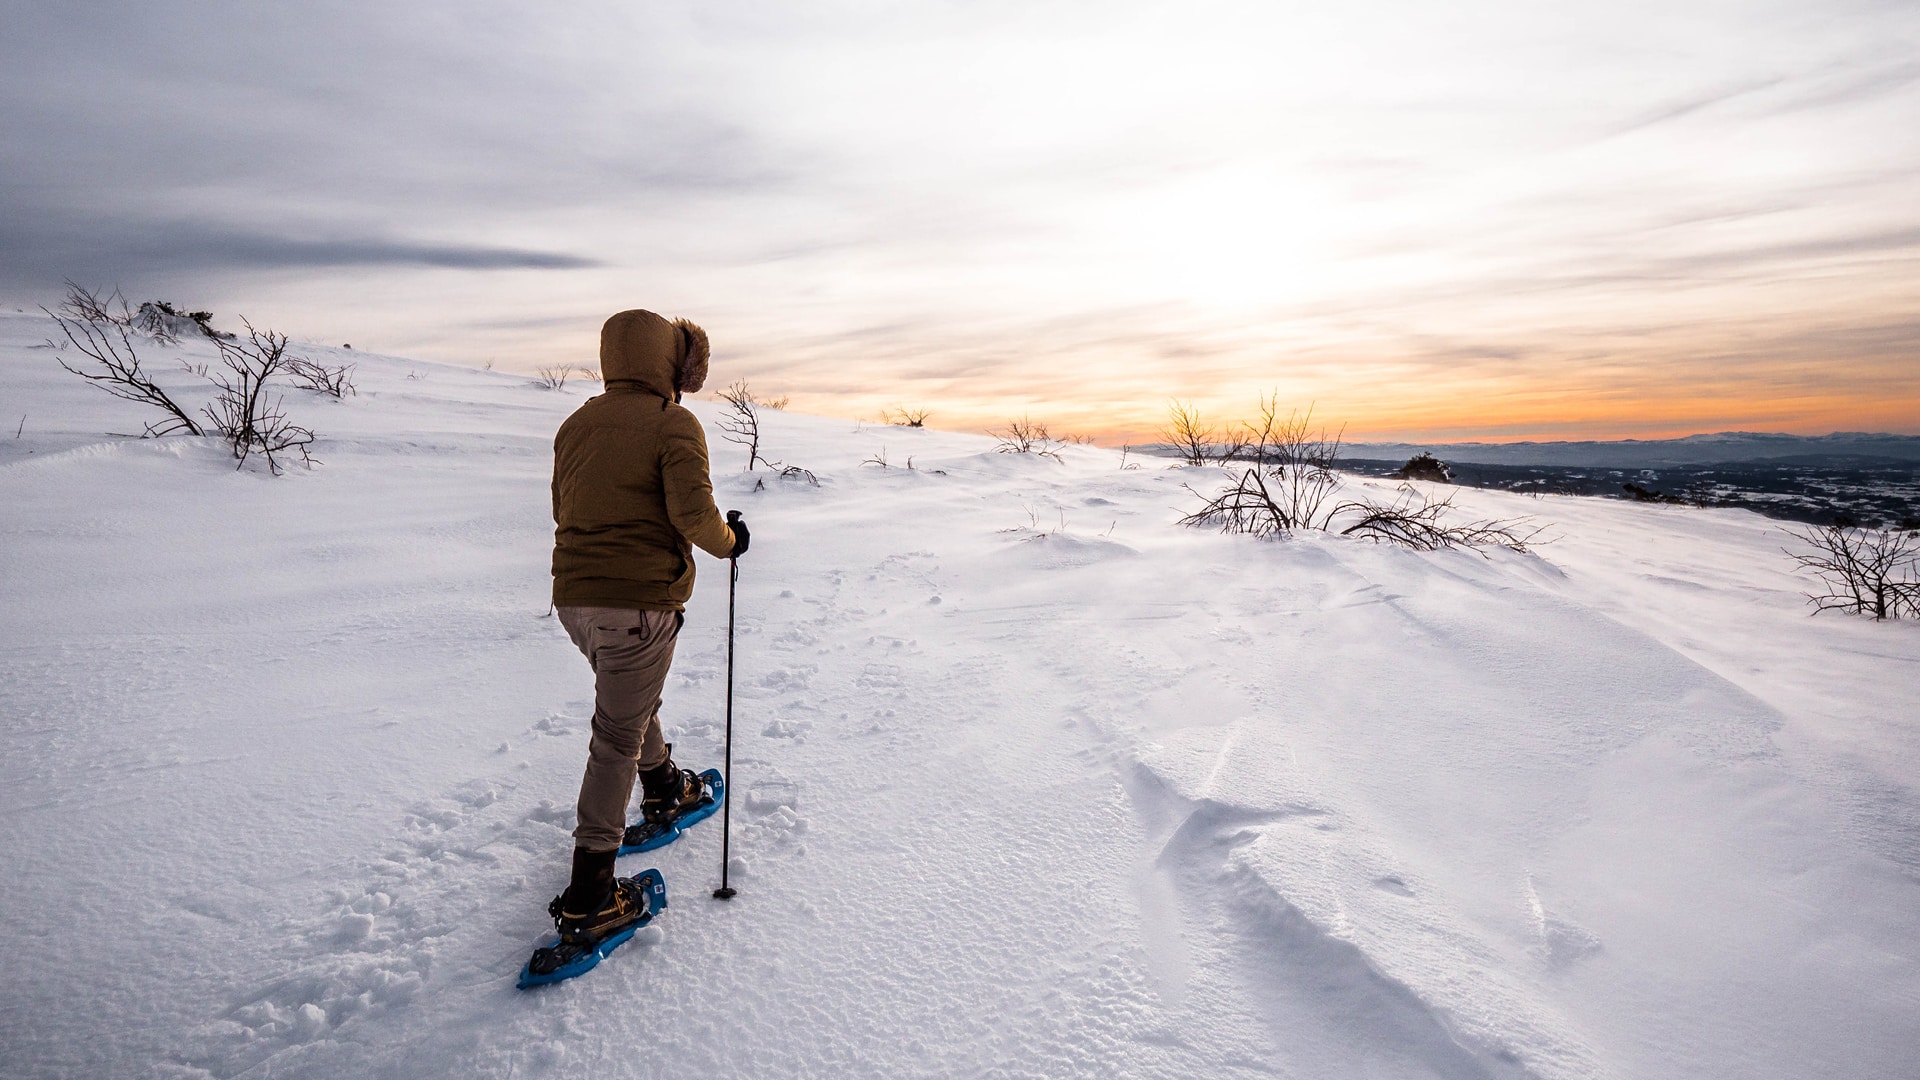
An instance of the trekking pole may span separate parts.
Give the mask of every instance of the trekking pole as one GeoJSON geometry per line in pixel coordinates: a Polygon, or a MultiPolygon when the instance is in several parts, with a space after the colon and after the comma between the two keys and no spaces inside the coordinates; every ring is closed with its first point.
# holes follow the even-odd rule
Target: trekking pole
{"type": "MultiPolygon", "coordinates": [[[[712,894],[715,899],[730,900],[737,892],[728,885],[729,844],[730,840],[730,803],[732,790],[731,769],[731,737],[733,712],[734,658],[734,636],[738,567],[737,556],[730,559],[729,605],[725,739],[723,774],[723,835],[722,884],[712,894]]],[[[730,525],[740,520],[740,511],[729,511],[726,516],[730,525]]]]}

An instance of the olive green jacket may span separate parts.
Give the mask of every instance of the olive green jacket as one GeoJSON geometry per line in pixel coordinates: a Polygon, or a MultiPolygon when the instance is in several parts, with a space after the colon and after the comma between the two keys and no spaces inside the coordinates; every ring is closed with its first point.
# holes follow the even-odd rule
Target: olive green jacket
{"type": "Polygon", "coordinates": [[[695,327],[671,323],[649,312],[632,311],[613,316],[603,330],[601,356],[606,392],[586,402],[563,423],[556,436],[552,496],[555,531],[553,602],[559,606],[596,606],[681,611],[692,594],[696,574],[691,550],[696,545],[719,559],[730,556],[735,538],[713,502],[706,441],[698,418],[675,402],[681,389],[696,389],[705,369],[705,335],[695,327]]]}

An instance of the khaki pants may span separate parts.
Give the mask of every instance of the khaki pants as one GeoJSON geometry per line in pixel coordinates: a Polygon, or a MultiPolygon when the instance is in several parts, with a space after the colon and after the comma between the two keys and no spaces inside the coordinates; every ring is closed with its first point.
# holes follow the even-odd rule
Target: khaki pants
{"type": "Polygon", "coordinates": [[[660,730],[658,712],[682,617],[679,612],[572,606],[558,608],[558,618],[595,672],[596,701],[588,758],[577,805],[576,846],[591,851],[613,851],[622,844],[628,806],[638,771],[664,763],[668,752],[660,730]]]}

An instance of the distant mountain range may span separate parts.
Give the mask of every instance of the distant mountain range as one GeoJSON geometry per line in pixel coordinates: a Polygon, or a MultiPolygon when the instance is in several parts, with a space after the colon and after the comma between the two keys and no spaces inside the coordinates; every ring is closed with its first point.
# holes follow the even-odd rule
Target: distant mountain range
{"type": "Polygon", "coordinates": [[[1778,433],[1723,432],[1660,440],[1576,441],[1493,443],[1350,443],[1343,447],[1344,458],[1402,461],[1424,451],[1446,462],[1498,465],[1540,465],[1647,468],[1752,462],[1758,463],[1861,466],[1875,464],[1920,463],[1920,436],[1857,432],[1838,432],[1821,436],[1802,436],[1778,433]]]}

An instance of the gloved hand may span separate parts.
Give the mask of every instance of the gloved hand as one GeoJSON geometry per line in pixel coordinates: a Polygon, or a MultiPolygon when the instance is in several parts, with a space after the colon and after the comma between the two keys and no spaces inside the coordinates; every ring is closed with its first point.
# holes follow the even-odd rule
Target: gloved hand
{"type": "Polygon", "coordinates": [[[728,558],[737,558],[748,550],[750,541],[750,532],[742,519],[739,511],[729,511],[727,515],[728,524],[735,537],[735,544],[728,558]]]}

